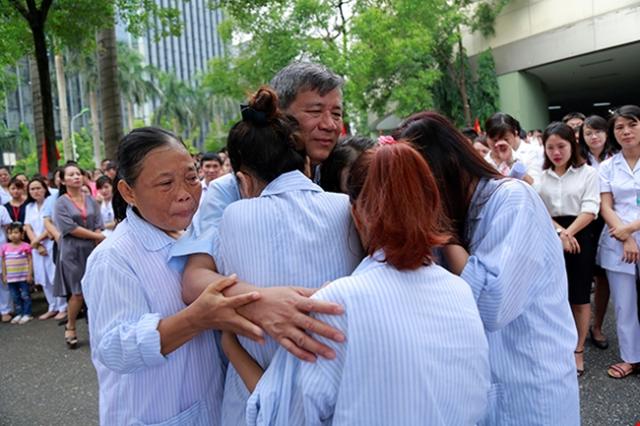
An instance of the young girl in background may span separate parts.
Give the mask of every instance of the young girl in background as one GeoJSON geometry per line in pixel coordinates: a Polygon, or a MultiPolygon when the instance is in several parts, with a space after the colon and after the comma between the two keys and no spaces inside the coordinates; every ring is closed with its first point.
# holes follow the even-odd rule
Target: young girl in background
{"type": "Polygon", "coordinates": [[[29,244],[23,241],[24,236],[23,225],[18,222],[12,222],[7,229],[7,236],[9,241],[3,244],[0,248],[0,254],[2,257],[2,275],[4,284],[8,285],[13,299],[16,315],[11,321],[12,324],[25,324],[33,319],[32,314],[32,303],[29,290],[29,284],[33,282],[33,272],[31,254],[31,248],[29,244]]]}

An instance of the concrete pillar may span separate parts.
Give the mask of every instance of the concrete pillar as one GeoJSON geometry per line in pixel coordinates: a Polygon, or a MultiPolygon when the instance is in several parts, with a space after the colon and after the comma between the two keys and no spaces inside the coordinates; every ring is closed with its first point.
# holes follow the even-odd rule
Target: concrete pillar
{"type": "Polygon", "coordinates": [[[498,76],[499,93],[500,101],[500,110],[513,116],[518,120],[525,131],[535,129],[543,129],[549,124],[548,103],[547,96],[541,81],[536,77],[523,71],[517,71],[498,76]]]}

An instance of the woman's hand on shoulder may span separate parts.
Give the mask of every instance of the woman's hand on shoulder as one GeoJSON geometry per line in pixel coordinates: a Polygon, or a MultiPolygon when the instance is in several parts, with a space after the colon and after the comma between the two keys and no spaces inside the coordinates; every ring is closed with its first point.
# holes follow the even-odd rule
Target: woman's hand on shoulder
{"type": "Polygon", "coordinates": [[[338,342],[343,342],[345,338],[340,331],[311,316],[310,312],[333,315],[343,314],[343,308],[335,303],[310,298],[316,290],[312,289],[293,287],[272,287],[259,290],[263,298],[250,306],[241,308],[241,313],[251,320],[257,323],[284,348],[299,359],[311,362],[315,361],[317,355],[330,359],[335,358],[335,352],[330,348],[308,334],[313,333],[338,342]]]}
{"type": "Polygon", "coordinates": [[[260,342],[264,340],[262,329],[258,326],[239,314],[236,310],[241,307],[259,300],[262,296],[256,291],[229,297],[223,295],[223,291],[237,282],[237,277],[233,275],[209,285],[187,309],[191,312],[191,320],[197,328],[203,330],[212,329],[232,332],[260,342]]]}

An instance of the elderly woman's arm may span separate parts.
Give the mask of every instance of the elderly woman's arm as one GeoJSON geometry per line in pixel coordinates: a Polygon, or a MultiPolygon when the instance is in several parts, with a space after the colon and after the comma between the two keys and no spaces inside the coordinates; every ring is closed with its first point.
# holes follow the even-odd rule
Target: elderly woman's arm
{"type": "Polygon", "coordinates": [[[207,288],[199,298],[191,305],[173,315],[163,317],[160,313],[154,312],[148,302],[148,296],[139,282],[146,277],[138,277],[127,267],[127,263],[109,256],[102,256],[91,259],[82,283],[84,296],[89,309],[90,320],[89,325],[93,350],[102,364],[121,375],[164,364],[166,360],[165,356],[180,347],[202,331],[212,329],[242,327],[253,329],[256,334],[260,334],[261,330],[236,313],[235,309],[260,297],[256,292],[248,293],[238,297],[228,298],[222,295],[221,290],[234,283],[234,278],[229,278],[207,288]]]}
{"type": "MultiPolygon", "coordinates": [[[[239,309],[241,314],[252,322],[259,325],[271,336],[296,357],[308,361],[314,361],[317,354],[330,359],[335,357],[335,351],[313,338],[306,332],[311,332],[339,342],[344,341],[344,336],[341,332],[310,316],[310,312],[329,314],[340,314],[344,311],[338,304],[309,298],[315,290],[291,287],[258,288],[240,280],[236,285],[230,286],[223,291],[226,296],[233,296],[255,291],[261,294],[260,299],[239,309]]],[[[183,297],[187,303],[193,301],[208,285],[224,280],[224,276],[217,273],[214,259],[209,254],[196,254],[190,256],[183,274],[183,297]]]]}

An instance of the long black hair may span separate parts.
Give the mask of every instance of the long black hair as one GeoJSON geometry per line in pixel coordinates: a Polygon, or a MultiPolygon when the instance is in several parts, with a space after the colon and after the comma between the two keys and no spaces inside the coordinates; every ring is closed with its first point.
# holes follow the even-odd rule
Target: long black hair
{"type": "Polygon", "coordinates": [[[117,163],[118,165],[116,178],[113,183],[113,195],[112,204],[116,222],[122,221],[126,216],[127,204],[118,189],[118,184],[120,180],[124,180],[130,187],[134,186],[136,181],[140,174],[145,157],[153,150],[166,145],[174,144],[185,145],[179,138],[169,131],[156,127],[141,127],[133,130],[124,137],[119,144],[117,152],[117,163]]]}
{"type": "Polygon", "coordinates": [[[620,147],[615,138],[611,139],[608,134],[608,123],[603,117],[596,115],[592,115],[584,119],[580,129],[578,142],[581,154],[586,160],[588,165],[592,165],[589,155],[590,151],[589,147],[584,136],[585,127],[588,127],[595,130],[604,132],[606,139],[603,150],[600,154],[598,159],[599,163],[619,151],[620,147]]]}
{"type": "Polygon", "coordinates": [[[481,156],[461,133],[451,124],[447,118],[435,112],[426,111],[412,115],[403,122],[396,133],[396,139],[408,139],[417,147],[429,165],[437,182],[443,202],[444,211],[449,220],[453,231],[459,238],[463,236],[467,212],[470,200],[469,189],[476,180],[481,178],[498,179],[503,177],[488,163],[481,156]]]}

